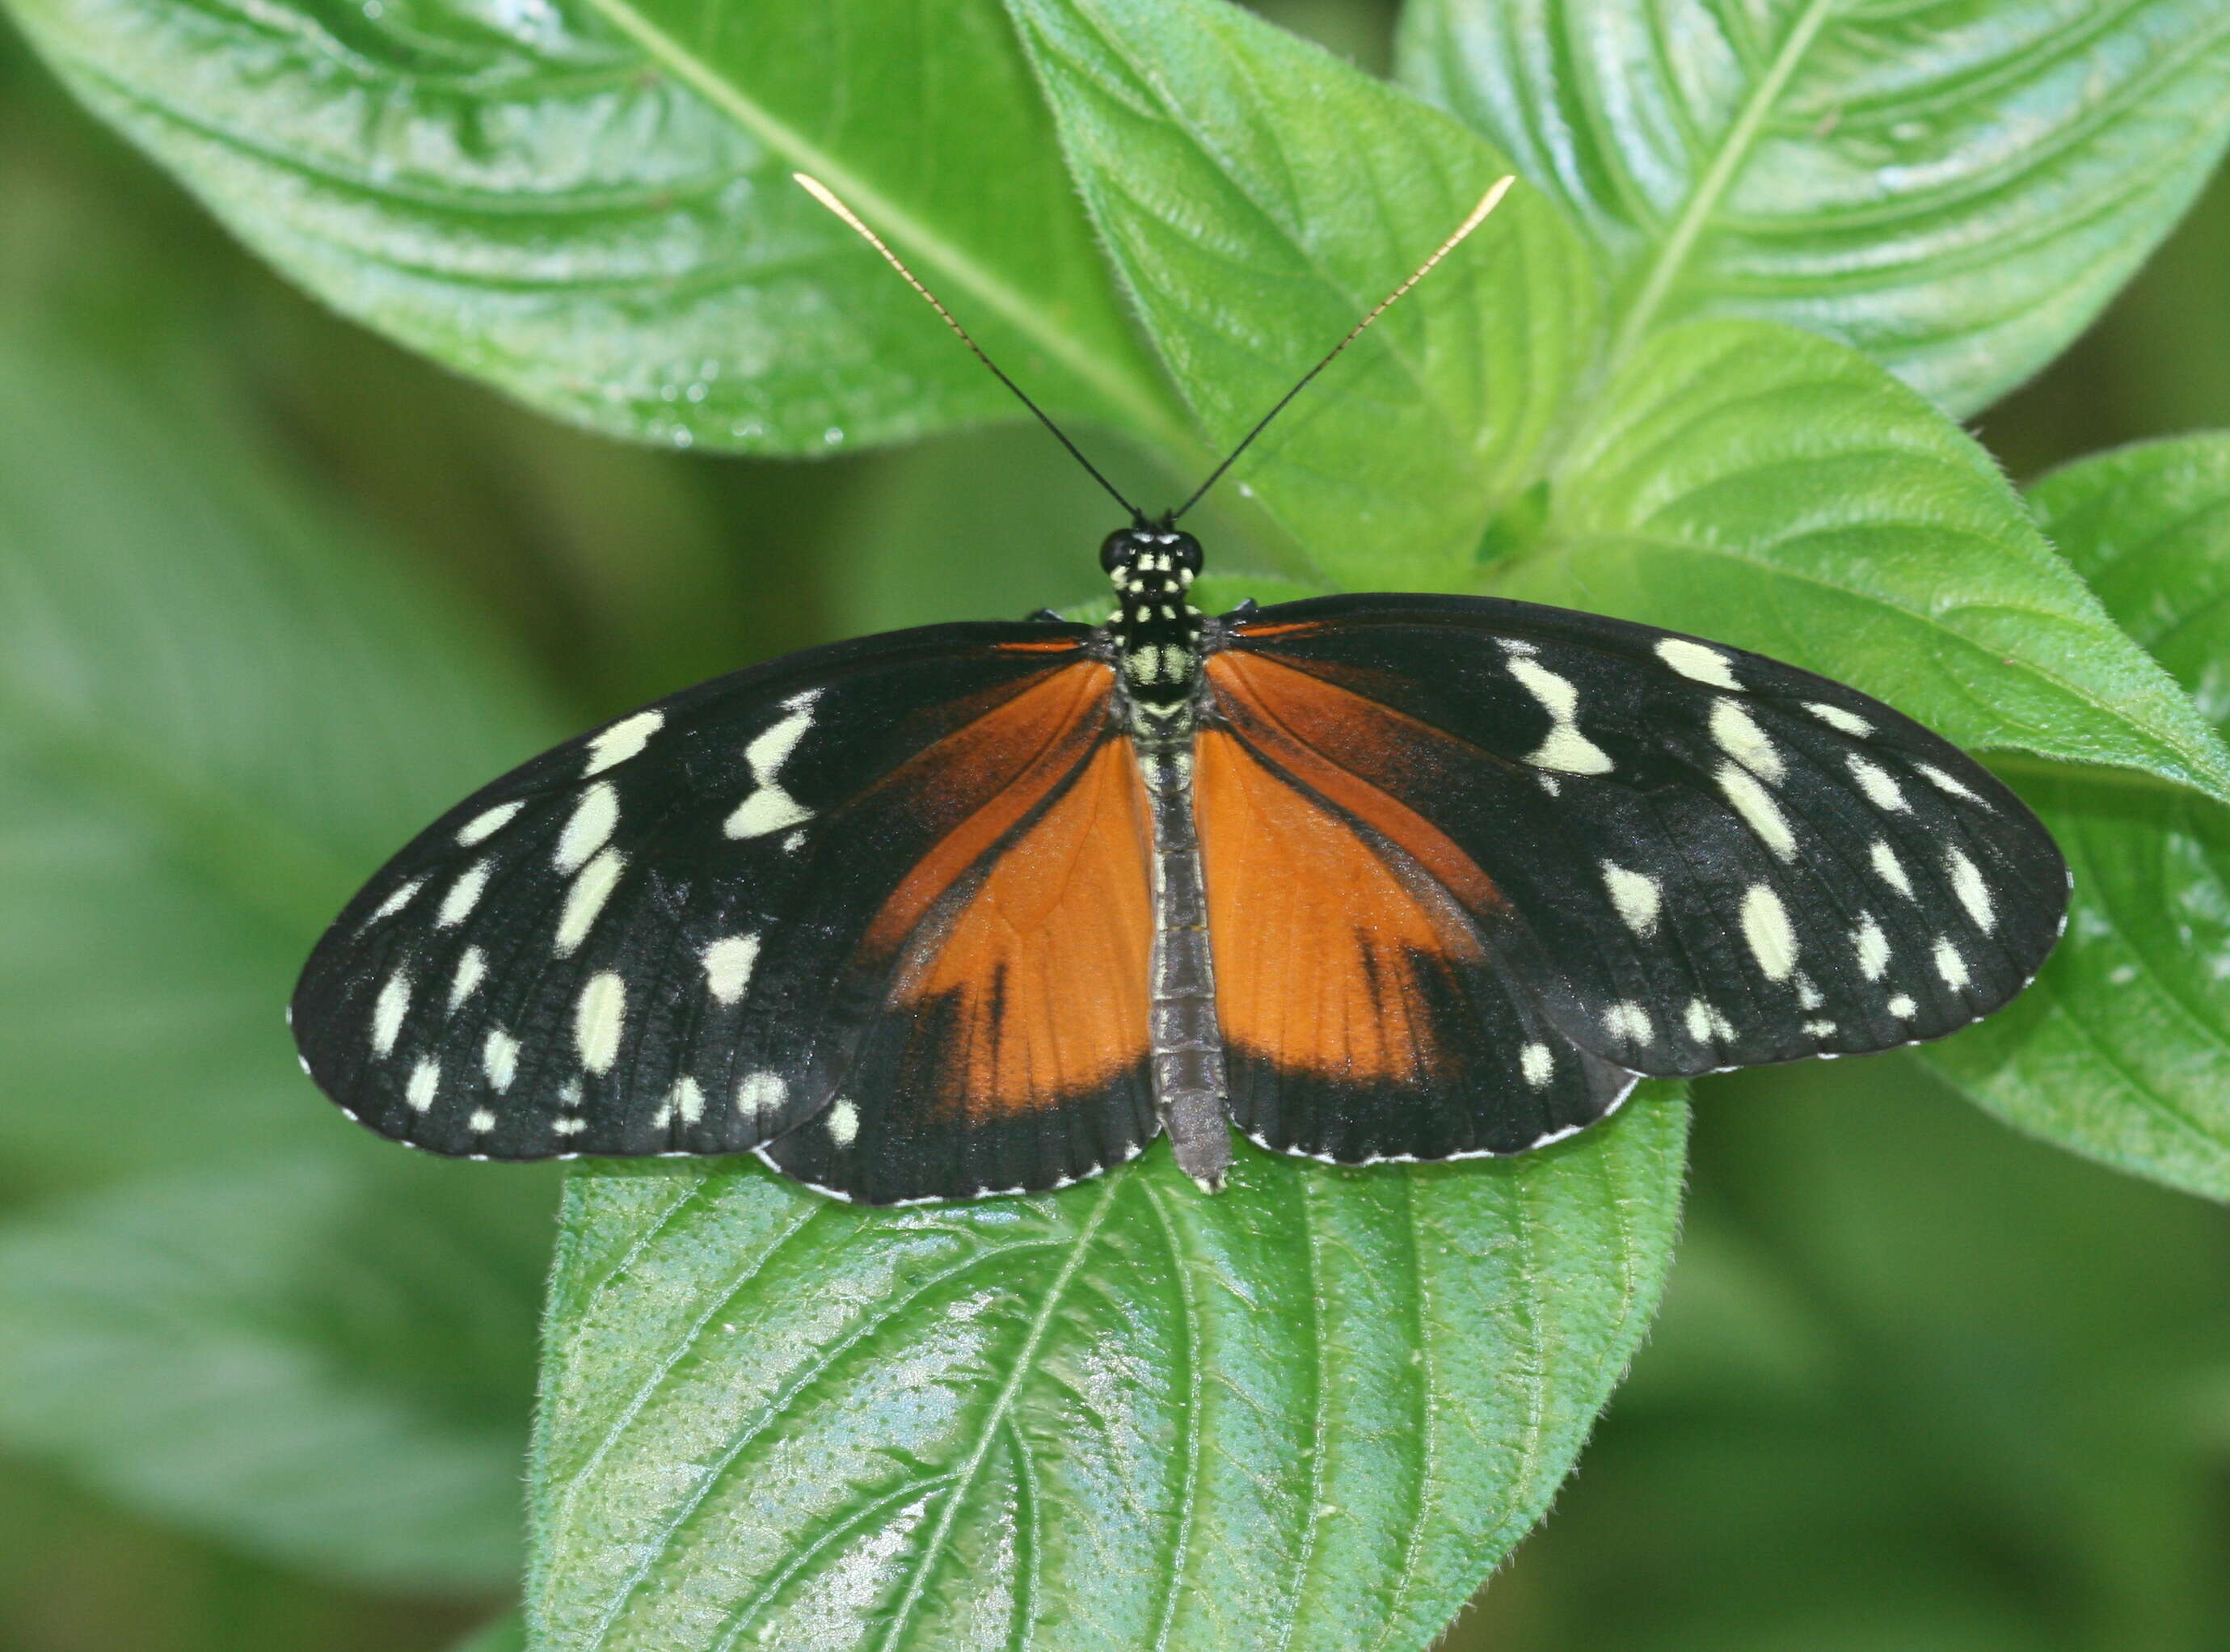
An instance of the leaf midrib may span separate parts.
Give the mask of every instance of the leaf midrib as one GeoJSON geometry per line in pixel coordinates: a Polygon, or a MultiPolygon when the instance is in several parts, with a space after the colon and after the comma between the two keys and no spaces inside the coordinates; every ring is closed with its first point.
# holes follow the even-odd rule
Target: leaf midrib
{"type": "Polygon", "coordinates": [[[866,180],[861,175],[753,100],[625,0],[590,0],[594,7],[685,83],[796,167],[823,181],[888,241],[908,247],[919,260],[951,277],[948,286],[969,292],[1125,415],[1148,439],[1173,452],[1189,451],[1192,438],[1152,386],[1088,348],[1041,307],[866,180]]]}
{"type": "Polygon", "coordinates": [[[1050,1281],[1005,1380],[978,1428],[976,1443],[958,1472],[915,1565],[906,1592],[895,1610],[877,1652],[895,1652],[944,1549],[960,1510],[1025,1381],[1035,1373],[1036,1356],[1068,1286],[1089,1251],[1118,1192],[1131,1178],[1119,1171],[1104,1177],[1100,1197],[1071,1242],[1056,1277],[1050,1281]]]}
{"type": "Polygon", "coordinates": [[[1833,0],[1809,0],[1765,72],[1752,88],[1652,261],[1640,287],[1619,330],[1608,358],[1612,365],[1624,360],[1652,327],[1707,223],[1734,181],[1737,171],[1748,158],[1759,132],[1833,8],[1833,0]]]}

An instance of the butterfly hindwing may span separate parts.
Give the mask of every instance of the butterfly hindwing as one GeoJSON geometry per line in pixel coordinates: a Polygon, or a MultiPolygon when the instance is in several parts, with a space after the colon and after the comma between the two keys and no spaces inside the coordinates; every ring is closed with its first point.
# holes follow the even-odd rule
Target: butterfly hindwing
{"type": "Polygon", "coordinates": [[[1889,1047],[1946,1035],[1999,1007],[2030,979],[2057,938],[2066,904],[2066,866],[2044,829],[2005,786],[1959,750],[1879,702],[1812,674],[1734,649],[1600,616],[1486,598],[1330,597],[1256,612],[1208,668],[1220,710],[1242,740],[1300,750],[1432,823],[1495,894],[1466,902],[1489,945],[1544,991],[1544,1009],[1573,1042],[1634,1072],[1667,1075],[1889,1047]]]}
{"type": "MultiPolygon", "coordinates": [[[[914,1016],[891,1002],[913,953],[910,929],[884,933],[923,865],[957,890],[976,878],[975,861],[1025,816],[1071,791],[1105,741],[1110,671],[1086,653],[1085,627],[1035,623],[945,626],[839,644],[698,686],[537,758],[458,806],[393,859],[345,910],[307,965],[290,1013],[307,1068],[346,1109],[380,1133],[441,1152],[498,1158],[739,1152],[758,1147],[830,1112],[852,1065],[914,1016]]],[[[1134,1097],[1115,1082],[1099,1091],[1062,1090],[1060,1106],[1116,1105],[1117,1124],[1080,1126],[1073,1154],[1047,1135],[1048,1163],[1021,1167],[1036,1186],[1086,1170],[1109,1141],[1132,1151],[1142,1126],[1134,1097]]],[[[965,1134],[972,1120],[947,1113],[910,1128],[965,1134]]],[[[930,900],[911,921],[944,921],[951,903],[930,900]]],[[[908,1195],[957,1197],[976,1190],[938,1184],[908,1195]]]]}

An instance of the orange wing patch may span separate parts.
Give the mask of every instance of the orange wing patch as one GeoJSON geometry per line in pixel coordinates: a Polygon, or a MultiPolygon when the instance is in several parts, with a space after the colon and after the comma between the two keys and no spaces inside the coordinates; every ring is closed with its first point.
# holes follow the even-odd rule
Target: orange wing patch
{"type": "Polygon", "coordinates": [[[1271,660],[1226,651],[1211,657],[1206,668],[1223,713],[1247,743],[1330,802],[1395,843],[1469,912],[1480,913],[1505,904],[1497,887],[1458,845],[1428,820],[1325,752],[1351,751],[1378,766],[1401,749],[1447,738],[1404,714],[1305,672],[1271,660]]]}
{"type": "MultiPolygon", "coordinates": [[[[1230,1043],[1276,1062],[1355,1082],[1431,1083],[1442,1062],[1428,982],[1482,956],[1477,939],[1443,893],[1410,886],[1344,819],[1270,770],[1231,732],[1205,729],[1197,739],[1195,792],[1204,860],[1220,1016],[1230,1043]]],[[[1370,790],[1349,778],[1350,793],[1370,790]]]]}
{"type": "MultiPolygon", "coordinates": [[[[893,1008],[918,1015],[912,1072],[933,1074],[936,1105],[977,1120],[1027,1113],[1108,1086],[1146,1058],[1151,938],[1148,818],[1144,788],[1127,741],[1105,738],[1070,785],[999,851],[952,913],[933,916],[896,984],[893,1008]]],[[[900,890],[876,928],[903,917],[893,908],[916,904],[921,888],[955,889],[984,849],[1054,788],[1047,784],[1032,796],[1002,797],[946,839],[900,890]]]]}
{"type": "Polygon", "coordinates": [[[998,839],[1046,799],[1106,732],[1104,707],[1113,681],[1112,668],[1104,663],[1085,662],[1048,674],[971,720],[884,778],[876,790],[911,790],[931,808],[939,797],[983,797],[988,800],[951,829],[908,873],[882,907],[862,944],[869,958],[893,956],[914,932],[934,905],[998,839]]]}

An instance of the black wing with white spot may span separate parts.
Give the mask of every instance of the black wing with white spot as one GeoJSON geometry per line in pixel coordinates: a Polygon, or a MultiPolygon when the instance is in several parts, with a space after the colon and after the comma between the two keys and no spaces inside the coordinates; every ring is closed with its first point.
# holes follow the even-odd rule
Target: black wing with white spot
{"type": "MultiPolygon", "coordinates": [[[[307,1071],[346,1111],[381,1133],[441,1153],[501,1158],[751,1151],[833,1109],[828,1133],[847,1145],[859,1129],[836,1092],[890,996],[890,973],[921,952],[915,932],[936,911],[880,939],[897,891],[933,850],[951,855],[989,804],[1021,790],[1058,793],[1105,739],[1108,670],[1089,657],[1086,627],[1034,623],[941,626],[819,649],[693,687],[536,758],[448,812],[377,874],[325,937],[306,967],[289,1014],[307,1071]]],[[[1126,1093],[1106,1129],[1074,1127],[1074,1153],[1030,1173],[1041,1184],[1134,1150],[1152,1120],[1126,1093]]],[[[965,856],[941,874],[947,884],[973,877],[965,856]]],[[[973,1161],[949,1143],[956,1177],[973,1161]]]]}
{"type": "Polygon", "coordinates": [[[1667,1076],[1892,1047],[1948,1035],[2006,1003],[2035,975],[2062,930],[2069,887],[2064,858],[2036,817],[1984,767],[1909,718],[1843,685],[1750,653],[1599,616],[1494,599],[1374,595],[1308,600],[1234,617],[1228,648],[1274,668],[1246,674],[1284,732],[1413,810],[1448,836],[1492,883],[1494,897],[1468,902],[1488,944],[1544,984],[1544,1003],[1571,1042],[1634,1072],[1667,1076]],[[1294,674],[1292,692],[1279,689],[1276,667],[1294,674]]]}

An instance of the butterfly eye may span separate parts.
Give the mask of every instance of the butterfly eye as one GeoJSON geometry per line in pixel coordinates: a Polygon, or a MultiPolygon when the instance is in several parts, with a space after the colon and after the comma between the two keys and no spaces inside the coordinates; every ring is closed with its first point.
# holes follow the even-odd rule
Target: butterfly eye
{"type": "Polygon", "coordinates": [[[1107,537],[1100,548],[1099,558],[1103,571],[1112,576],[1117,571],[1135,562],[1145,547],[1143,538],[1136,529],[1117,530],[1107,537]]]}

